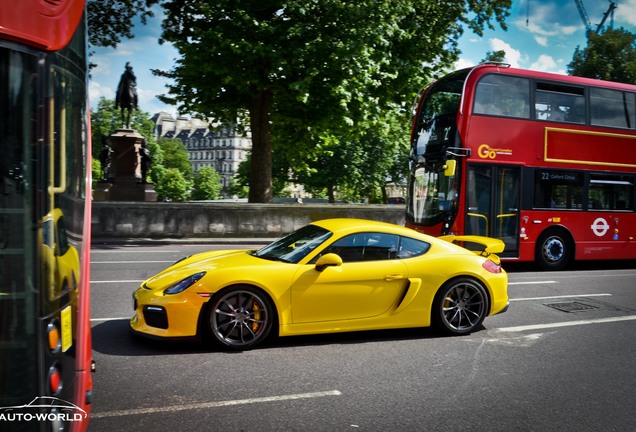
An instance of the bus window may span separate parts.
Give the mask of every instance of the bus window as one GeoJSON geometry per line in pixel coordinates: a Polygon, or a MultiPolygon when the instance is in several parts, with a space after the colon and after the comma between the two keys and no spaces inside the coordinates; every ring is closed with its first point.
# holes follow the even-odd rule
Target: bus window
{"type": "Polygon", "coordinates": [[[477,86],[474,105],[474,114],[494,115],[500,116],[522,118],[529,118],[529,111],[530,81],[524,78],[502,75],[490,74],[481,79],[477,86]]]}
{"type": "Polygon", "coordinates": [[[583,184],[583,175],[579,172],[548,170],[540,169],[535,172],[535,191],[534,208],[540,209],[545,208],[551,208],[577,210],[582,210],[583,184]]]}
{"type": "Polygon", "coordinates": [[[542,120],[575,123],[585,123],[585,107],[584,88],[578,87],[568,86],[550,83],[544,83],[538,82],[535,97],[535,119],[542,120]]]}
{"type": "Polygon", "coordinates": [[[591,116],[591,124],[594,125],[615,127],[628,128],[636,128],[636,94],[613,90],[598,88],[590,88],[591,116]]]}
{"type": "Polygon", "coordinates": [[[591,210],[634,210],[633,196],[634,196],[634,180],[632,176],[610,175],[602,175],[592,174],[590,180],[588,199],[588,205],[591,210]]]}

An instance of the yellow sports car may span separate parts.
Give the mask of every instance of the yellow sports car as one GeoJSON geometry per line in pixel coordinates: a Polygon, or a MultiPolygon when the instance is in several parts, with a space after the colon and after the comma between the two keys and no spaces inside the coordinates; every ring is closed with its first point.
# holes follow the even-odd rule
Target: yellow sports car
{"type": "Polygon", "coordinates": [[[226,348],[240,350],[253,348],[274,332],[282,336],[397,328],[436,326],[447,333],[462,335],[477,329],[486,316],[504,312],[508,307],[507,276],[495,254],[504,250],[501,240],[474,236],[434,238],[397,225],[357,219],[329,219],[310,224],[258,250],[209,251],[185,258],[142,283],[133,295],[135,313],[130,322],[133,331],[147,336],[169,338],[209,336],[226,348]],[[478,246],[475,252],[464,247],[478,246]]]}

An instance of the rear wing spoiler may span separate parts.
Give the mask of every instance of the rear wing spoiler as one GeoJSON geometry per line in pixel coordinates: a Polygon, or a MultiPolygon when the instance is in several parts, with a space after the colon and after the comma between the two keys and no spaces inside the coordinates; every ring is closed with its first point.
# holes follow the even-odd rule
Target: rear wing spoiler
{"type": "Polygon", "coordinates": [[[482,256],[488,256],[491,254],[498,254],[504,251],[505,245],[503,241],[499,239],[489,237],[472,235],[457,236],[455,235],[447,235],[438,237],[440,239],[462,247],[482,256]]]}

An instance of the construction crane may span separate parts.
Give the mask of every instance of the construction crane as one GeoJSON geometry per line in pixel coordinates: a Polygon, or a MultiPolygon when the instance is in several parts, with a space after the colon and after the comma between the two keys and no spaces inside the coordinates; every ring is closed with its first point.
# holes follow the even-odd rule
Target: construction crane
{"type": "MultiPolygon", "coordinates": [[[[592,31],[592,26],[584,6],[582,0],[575,0],[575,2],[582,20],[585,26],[586,30],[588,34],[592,31]]],[[[613,27],[614,11],[617,7],[616,2],[610,1],[609,9],[604,13],[603,18],[596,28],[594,32],[598,34],[603,27],[608,17],[611,15],[611,27],[613,27]]]]}

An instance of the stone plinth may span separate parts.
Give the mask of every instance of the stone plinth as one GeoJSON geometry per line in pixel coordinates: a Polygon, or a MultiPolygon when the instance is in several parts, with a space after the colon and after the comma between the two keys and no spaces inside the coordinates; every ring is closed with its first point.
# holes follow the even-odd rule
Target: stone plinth
{"type": "Polygon", "coordinates": [[[142,177],[141,166],[141,150],[144,137],[135,130],[129,129],[120,129],[108,137],[107,141],[112,150],[110,170],[108,174],[108,181],[97,183],[94,187],[93,199],[97,201],[156,201],[156,194],[153,183],[146,183],[142,177]]]}

